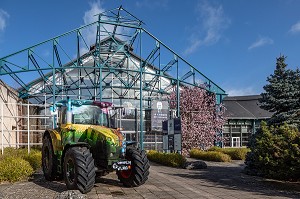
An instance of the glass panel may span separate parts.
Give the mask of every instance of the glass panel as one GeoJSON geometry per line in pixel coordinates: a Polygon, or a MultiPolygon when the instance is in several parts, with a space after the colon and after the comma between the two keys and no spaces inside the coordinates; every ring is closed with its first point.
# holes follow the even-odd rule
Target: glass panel
{"type": "Polygon", "coordinates": [[[223,126],[223,133],[229,133],[230,131],[230,127],[228,126],[223,126]]]}
{"type": "Polygon", "coordinates": [[[90,124],[99,125],[108,126],[108,122],[107,113],[100,108],[101,107],[90,105],[83,105],[79,107],[73,107],[72,113],[73,113],[72,119],[72,123],[75,124],[90,124]]]}
{"type": "Polygon", "coordinates": [[[232,132],[241,132],[241,131],[240,127],[232,127],[232,132]]]}
{"type": "Polygon", "coordinates": [[[240,147],[240,137],[232,137],[232,147],[240,147]]]}

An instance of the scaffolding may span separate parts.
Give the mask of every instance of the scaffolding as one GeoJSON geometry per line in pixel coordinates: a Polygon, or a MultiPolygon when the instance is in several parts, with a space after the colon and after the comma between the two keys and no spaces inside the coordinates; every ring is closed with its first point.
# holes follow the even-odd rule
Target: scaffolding
{"type": "Polygon", "coordinates": [[[2,155],[5,147],[13,147],[18,148],[23,147],[27,147],[29,153],[31,147],[36,147],[41,145],[42,141],[42,133],[48,128],[52,128],[52,116],[50,115],[49,105],[44,104],[43,106],[42,104],[6,103],[0,102],[0,110],[1,116],[0,120],[1,132],[1,149],[2,155]],[[10,111],[6,111],[9,107],[10,111]]]}
{"type": "MultiPolygon", "coordinates": [[[[172,92],[176,92],[177,97],[176,110],[171,110],[176,117],[180,117],[179,104],[180,87],[185,86],[194,86],[199,87],[215,94],[218,102],[222,101],[225,91],[215,83],[143,27],[143,22],[121,6],[118,8],[95,15],[95,22],[78,28],[4,57],[0,58],[0,78],[8,83],[15,84],[20,98],[28,100],[29,104],[41,105],[52,104],[67,97],[74,99],[89,99],[112,102],[116,106],[124,106],[129,103],[135,111],[136,128],[134,129],[141,148],[146,144],[153,144],[153,141],[144,140],[145,132],[151,135],[152,131],[146,128],[148,118],[144,118],[151,109],[151,101],[155,100],[168,101],[168,95],[172,92]]],[[[157,136],[154,132],[154,144],[157,145],[157,136]]],[[[27,132],[31,131],[28,125],[27,132]]],[[[134,130],[128,130],[128,134],[134,130]]]]}

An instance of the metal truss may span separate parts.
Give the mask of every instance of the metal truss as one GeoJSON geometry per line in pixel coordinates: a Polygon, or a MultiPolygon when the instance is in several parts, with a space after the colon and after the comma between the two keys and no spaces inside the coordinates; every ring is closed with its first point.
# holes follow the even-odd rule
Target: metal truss
{"type": "Polygon", "coordinates": [[[121,7],[98,14],[95,18],[95,22],[73,30],[2,58],[0,60],[0,78],[17,88],[20,98],[27,99],[31,102],[40,104],[53,103],[58,100],[62,100],[68,96],[75,99],[91,99],[103,101],[109,101],[121,106],[125,101],[129,101],[138,108],[140,116],[140,144],[143,148],[143,111],[149,107],[153,99],[163,99],[173,91],[177,91],[177,116],[179,116],[179,95],[181,86],[196,86],[216,94],[218,103],[225,94],[224,90],[152,34],[142,27],[143,22],[122,7],[121,7]]]}

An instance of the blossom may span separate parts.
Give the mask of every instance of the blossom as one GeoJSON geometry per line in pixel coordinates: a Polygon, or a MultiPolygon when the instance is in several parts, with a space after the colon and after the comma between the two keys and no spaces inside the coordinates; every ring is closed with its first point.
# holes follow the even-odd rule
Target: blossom
{"type": "MultiPolygon", "coordinates": [[[[222,137],[221,134],[222,130],[222,126],[225,121],[224,113],[225,109],[223,104],[216,105],[216,95],[202,88],[196,87],[185,87],[180,90],[180,116],[181,120],[182,142],[182,151],[184,155],[187,155],[189,150],[193,148],[197,148],[206,149],[214,145],[214,143],[222,141],[222,137]]],[[[170,108],[175,109],[177,104],[176,97],[176,92],[172,92],[170,96],[170,108]]]]}

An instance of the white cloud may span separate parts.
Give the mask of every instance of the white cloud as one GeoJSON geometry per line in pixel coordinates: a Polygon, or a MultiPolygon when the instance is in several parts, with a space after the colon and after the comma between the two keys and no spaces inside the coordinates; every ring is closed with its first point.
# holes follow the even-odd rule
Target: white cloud
{"type": "Polygon", "coordinates": [[[261,47],[267,45],[272,45],[274,42],[271,38],[267,37],[259,37],[257,40],[248,47],[248,50],[251,50],[255,48],[261,47]]]}
{"type": "Polygon", "coordinates": [[[229,18],[225,16],[224,11],[222,5],[217,5],[215,6],[210,4],[206,1],[201,1],[198,5],[196,10],[198,15],[197,21],[201,25],[197,24],[194,28],[195,31],[191,34],[189,44],[190,42],[190,46],[185,49],[184,53],[185,55],[190,54],[196,51],[200,46],[207,45],[212,45],[218,42],[222,36],[223,31],[228,28],[231,22],[229,18]]]}
{"type": "Polygon", "coordinates": [[[191,54],[197,50],[201,44],[203,42],[199,39],[194,39],[189,42],[191,43],[189,47],[185,49],[184,54],[186,55],[191,54]]]}
{"type": "Polygon", "coordinates": [[[292,26],[289,31],[289,32],[294,34],[299,33],[300,33],[300,21],[295,24],[293,25],[292,26]]]}
{"type": "MultiPolygon", "coordinates": [[[[106,10],[102,8],[100,1],[97,1],[90,4],[90,9],[86,11],[83,17],[84,25],[86,25],[94,22],[98,20],[98,16],[94,16],[101,13],[105,11],[106,10]]],[[[85,29],[84,29],[82,33],[88,45],[95,43],[96,39],[96,34],[97,32],[96,25],[92,26],[91,26],[85,29]]]]}
{"type": "Polygon", "coordinates": [[[1,9],[0,10],[0,33],[2,30],[3,32],[6,27],[6,23],[8,18],[9,18],[9,14],[5,11],[1,9]]]}
{"type": "MultiPolygon", "coordinates": [[[[102,13],[106,11],[102,6],[100,0],[90,3],[90,9],[85,12],[83,17],[84,25],[87,25],[92,23],[98,21],[98,14],[102,13]]],[[[97,23],[93,25],[88,27],[82,30],[82,34],[84,39],[87,44],[87,45],[91,45],[95,44],[96,40],[97,28],[97,23]]],[[[103,39],[113,32],[114,28],[114,25],[106,24],[101,24],[101,39],[103,39]]],[[[119,26],[116,31],[116,34],[120,34],[127,31],[122,27],[119,26]]],[[[90,50],[85,47],[85,45],[82,46],[80,50],[81,54],[89,51],[90,50]]],[[[101,19],[103,20],[107,20],[107,16],[102,16],[101,19]]],[[[119,40],[120,39],[124,39],[122,35],[118,35],[119,40]]]]}
{"type": "Polygon", "coordinates": [[[230,96],[238,96],[253,95],[257,95],[261,93],[259,93],[252,87],[248,87],[246,88],[233,88],[225,89],[226,93],[230,96]]]}

